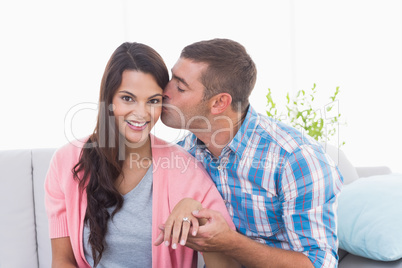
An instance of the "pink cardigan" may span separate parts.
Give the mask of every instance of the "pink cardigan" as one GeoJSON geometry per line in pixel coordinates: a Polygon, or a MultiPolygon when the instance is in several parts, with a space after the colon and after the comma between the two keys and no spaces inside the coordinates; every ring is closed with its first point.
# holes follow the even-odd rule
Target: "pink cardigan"
{"type": "MultiPolygon", "coordinates": [[[[234,226],[223,201],[214,184],[200,163],[196,162],[194,158],[179,146],[168,143],[151,135],[152,146],[153,172],[152,243],[159,233],[158,225],[163,224],[177,203],[186,196],[200,201],[204,207],[220,211],[224,216],[230,227],[234,229],[234,226]]],[[[80,194],[77,181],[73,179],[72,169],[79,159],[82,146],[68,144],[56,151],[50,164],[45,183],[45,199],[46,209],[49,221],[49,228],[50,238],[70,237],[73,250],[78,267],[90,267],[85,258],[83,247],[83,221],[85,216],[87,204],[86,192],[80,194]]],[[[180,245],[174,250],[163,245],[152,247],[152,267],[197,267],[197,254],[191,249],[180,245]]]]}

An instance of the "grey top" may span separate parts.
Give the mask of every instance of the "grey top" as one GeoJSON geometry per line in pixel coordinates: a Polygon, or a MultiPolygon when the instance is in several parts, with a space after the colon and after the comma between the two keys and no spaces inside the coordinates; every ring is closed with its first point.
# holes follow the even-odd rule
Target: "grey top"
{"type": "MultiPolygon", "coordinates": [[[[123,195],[124,201],[122,209],[114,215],[113,219],[108,221],[107,232],[105,238],[106,243],[103,255],[97,267],[101,268],[136,267],[152,267],[152,178],[152,164],[146,174],[136,187],[127,194],[123,195]]],[[[89,264],[93,267],[93,261],[91,248],[88,242],[89,234],[89,227],[85,223],[83,233],[83,241],[85,257],[89,264]]],[[[110,215],[114,208],[108,208],[110,215]]]]}

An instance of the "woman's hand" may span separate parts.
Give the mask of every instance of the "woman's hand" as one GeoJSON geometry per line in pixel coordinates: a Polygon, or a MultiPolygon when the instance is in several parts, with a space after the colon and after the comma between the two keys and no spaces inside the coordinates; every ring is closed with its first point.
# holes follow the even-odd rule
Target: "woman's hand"
{"type": "Polygon", "coordinates": [[[62,238],[57,238],[51,239],[52,257],[52,268],[57,268],[61,267],[66,268],[74,268],[78,267],[75,259],[70,239],[70,237],[60,237],[62,238]]]}
{"type": "Polygon", "coordinates": [[[193,213],[191,212],[200,210],[202,206],[200,202],[190,198],[184,198],[176,205],[166,221],[164,225],[158,226],[161,232],[154,243],[154,245],[160,245],[163,241],[166,246],[170,246],[170,240],[173,249],[176,249],[180,238],[180,244],[184,246],[187,240],[188,234],[191,230],[192,235],[194,236],[197,234],[199,226],[199,220],[191,214],[193,213]]]}

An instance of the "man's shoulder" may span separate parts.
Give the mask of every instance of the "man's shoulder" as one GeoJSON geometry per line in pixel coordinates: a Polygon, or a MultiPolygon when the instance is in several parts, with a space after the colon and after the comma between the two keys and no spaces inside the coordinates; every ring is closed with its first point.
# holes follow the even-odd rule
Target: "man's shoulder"
{"type": "Polygon", "coordinates": [[[310,136],[303,130],[301,131],[281,121],[260,114],[260,121],[258,125],[259,131],[256,132],[262,133],[271,139],[271,141],[275,147],[276,146],[285,151],[287,155],[295,161],[302,158],[309,162],[309,159],[317,159],[324,163],[327,163],[333,166],[335,165],[331,158],[326,153],[322,145],[316,140],[310,136]]]}
{"type": "Polygon", "coordinates": [[[317,142],[305,133],[283,122],[273,118],[261,114],[257,114],[256,119],[255,117],[256,122],[254,130],[254,134],[258,135],[260,142],[266,142],[272,145],[280,148],[288,153],[292,153],[297,150],[304,146],[309,145],[316,146],[317,142]]]}

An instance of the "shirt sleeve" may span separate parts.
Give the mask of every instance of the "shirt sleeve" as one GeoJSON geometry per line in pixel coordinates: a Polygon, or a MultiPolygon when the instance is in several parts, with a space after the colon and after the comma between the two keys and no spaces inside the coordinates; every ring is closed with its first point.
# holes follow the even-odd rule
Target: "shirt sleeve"
{"type": "Polygon", "coordinates": [[[292,250],[301,252],[309,258],[315,267],[337,267],[338,259],[337,252],[338,244],[336,220],[337,216],[337,200],[343,184],[341,175],[334,162],[320,149],[316,149],[305,144],[304,146],[289,154],[282,168],[280,183],[280,198],[283,210],[283,217],[289,242],[292,250]]]}
{"type": "Polygon", "coordinates": [[[57,151],[52,159],[46,176],[45,183],[45,205],[49,223],[49,234],[50,238],[54,238],[65,237],[69,236],[67,224],[66,205],[65,198],[65,194],[61,184],[60,179],[61,173],[58,167],[58,162],[57,151]]]}

